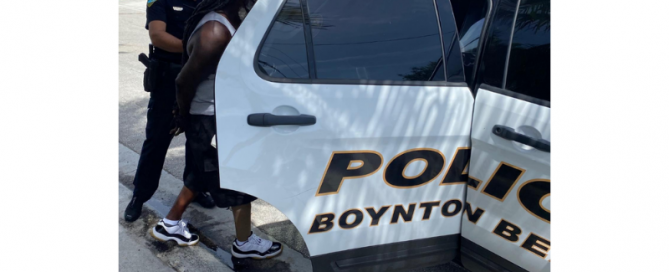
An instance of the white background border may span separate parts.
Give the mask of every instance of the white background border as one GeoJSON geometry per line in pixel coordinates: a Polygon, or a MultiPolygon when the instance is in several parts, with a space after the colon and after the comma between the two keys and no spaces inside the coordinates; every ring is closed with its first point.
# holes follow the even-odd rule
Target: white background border
{"type": "Polygon", "coordinates": [[[0,155],[1,205],[4,209],[0,216],[3,234],[0,271],[118,271],[118,98],[119,94],[118,83],[118,2],[114,1],[23,1],[3,2],[0,22],[2,33],[0,66],[1,114],[0,155]]]}
{"type": "MultiPolygon", "coordinates": [[[[0,202],[5,209],[0,218],[3,228],[2,271],[118,271],[118,3],[113,1],[15,1],[3,4],[0,72],[2,143],[0,167],[3,184],[0,202]]],[[[552,135],[552,264],[553,271],[663,271],[665,255],[662,245],[669,240],[665,218],[669,187],[666,155],[669,150],[666,129],[669,110],[666,80],[669,76],[667,38],[669,1],[594,2],[561,0],[552,2],[552,135]]]]}

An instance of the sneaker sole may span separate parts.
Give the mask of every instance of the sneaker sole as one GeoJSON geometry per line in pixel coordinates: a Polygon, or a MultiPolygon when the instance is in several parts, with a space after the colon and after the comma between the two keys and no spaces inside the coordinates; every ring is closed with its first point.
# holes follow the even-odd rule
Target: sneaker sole
{"type": "Polygon", "coordinates": [[[199,237],[197,241],[188,242],[184,242],[178,239],[171,237],[166,236],[160,233],[155,231],[155,227],[151,229],[151,236],[156,239],[163,242],[174,241],[180,246],[183,247],[197,245],[199,242],[199,237]]]}
{"type": "Polygon", "coordinates": [[[256,254],[242,254],[244,255],[235,252],[232,248],[232,245],[231,247],[231,252],[234,257],[239,258],[252,258],[258,260],[266,259],[270,259],[277,256],[281,254],[283,250],[283,245],[280,250],[275,253],[263,256],[256,254]]]}

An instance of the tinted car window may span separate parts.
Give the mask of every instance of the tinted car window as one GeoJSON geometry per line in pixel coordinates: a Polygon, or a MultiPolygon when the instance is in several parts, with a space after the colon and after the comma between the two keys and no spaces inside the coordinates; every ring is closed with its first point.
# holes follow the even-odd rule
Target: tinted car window
{"type": "Polygon", "coordinates": [[[323,79],[393,80],[398,81],[422,81],[435,80],[442,54],[442,50],[434,4],[432,0],[307,0],[310,18],[316,71],[316,78],[323,79]]]}
{"type": "Polygon", "coordinates": [[[271,77],[286,78],[309,78],[309,74],[307,58],[302,9],[299,0],[287,0],[285,4],[273,24],[261,48],[260,54],[258,56],[258,67],[261,72],[271,77]]]}
{"type": "Polygon", "coordinates": [[[464,82],[465,78],[461,54],[461,49],[458,36],[457,29],[451,5],[448,0],[437,1],[437,5],[443,38],[444,48],[444,54],[446,61],[446,65],[447,81],[452,82],[464,82]]]}
{"type": "Polygon", "coordinates": [[[522,0],[519,7],[512,41],[505,88],[509,90],[531,96],[543,100],[550,101],[550,0],[522,0]]]}
{"type": "Polygon", "coordinates": [[[503,88],[505,70],[507,57],[515,13],[517,5],[517,0],[501,0],[493,12],[491,24],[489,28],[485,51],[484,51],[478,73],[482,73],[481,78],[481,82],[499,88],[503,88]]]}
{"type": "Polygon", "coordinates": [[[485,18],[489,8],[489,0],[451,0],[453,11],[455,18],[460,39],[460,45],[462,53],[462,58],[464,69],[465,77],[468,82],[472,83],[477,55],[480,41],[480,36],[484,26],[485,18]]]}

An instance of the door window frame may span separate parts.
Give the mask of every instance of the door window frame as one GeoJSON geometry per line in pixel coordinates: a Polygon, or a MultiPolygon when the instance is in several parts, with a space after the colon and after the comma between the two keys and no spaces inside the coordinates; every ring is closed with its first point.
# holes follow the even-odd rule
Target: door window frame
{"type": "Polygon", "coordinates": [[[513,42],[513,40],[519,8],[522,0],[517,0],[516,9],[511,27],[511,34],[508,46],[508,50],[506,56],[502,82],[502,88],[493,86],[479,81],[482,79],[479,70],[479,66],[483,59],[482,57],[487,45],[488,34],[493,17],[492,10],[494,4],[496,8],[501,0],[487,0],[491,3],[481,35],[482,38],[485,33],[485,39],[480,39],[478,52],[474,70],[475,78],[475,85],[472,89],[474,94],[475,99],[479,88],[521,100],[550,108],[550,101],[541,99],[518,92],[506,89],[505,90],[511,54],[511,49],[513,42]]]}
{"type": "MultiPolygon", "coordinates": [[[[299,0],[302,8],[303,24],[304,29],[307,54],[307,60],[310,78],[306,79],[290,78],[284,78],[272,77],[266,74],[260,69],[259,58],[261,50],[265,44],[265,42],[270,33],[277,18],[283,9],[288,0],[283,0],[281,6],[274,16],[269,26],[266,30],[254,56],[253,65],[255,73],[261,78],[267,81],[279,83],[312,84],[327,84],[350,85],[371,85],[394,86],[436,86],[459,87],[468,87],[466,82],[431,81],[410,81],[388,80],[343,79],[320,79],[316,78],[315,62],[313,50],[313,43],[311,37],[311,28],[310,19],[307,8],[306,0],[299,0]]],[[[441,60],[441,65],[444,65],[443,39],[443,35],[441,31],[440,18],[435,4],[434,4],[437,20],[435,23],[438,24],[439,30],[440,41],[442,41],[441,60]]],[[[446,67],[444,66],[444,71],[446,74],[446,67]]]]}

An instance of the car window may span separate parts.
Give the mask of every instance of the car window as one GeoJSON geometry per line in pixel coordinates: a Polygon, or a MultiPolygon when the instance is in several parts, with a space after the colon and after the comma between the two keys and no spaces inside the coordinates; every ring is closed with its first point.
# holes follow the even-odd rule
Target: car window
{"type": "Polygon", "coordinates": [[[370,80],[415,81],[444,80],[442,75],[440,79],[436,74],[441,67],[442,49],[434,4],[431,0],[306,0],[310,16],[316,75],[317,79],[347,79],[370,80]]]}
{"type": "Polygon", "coordinates": [[[444,54],[446,61],[446,65],[447,81],[452,82],[465,82],[465,77],[461,54],[461,48],[455,20],[451,4],[449,0],[439,0],[441,1],[436,1],[439,14],[439,19],[443,38],[444,48],[444,54]]]}
{"type": "Polygon", "coordinates": [[[543,100],[550,101],[550,0],[522,0],[518,9],[518,13],[515,23],[514,32],[512,41],[506,80],[505,89],[520,93],[543,100]]]}
{"type": "Polygon", "coordinates": [[[257,59],[258,70],[263,73],[271,77],[280,78],[288,78],[309,79],[309,74],[307,58],[302,9],[299,0],[287,0],[273,24],[262,46],[257,59]]]}
{"type": "Polygon", "coordinates": [[[480,82],[499,88],[504,88],[503,84],[510,39],[513,26],[514,17],[518,0],[501,0],[493,12],[492,17],[487,36],[485,52],[483,52],[482,59],[480,66],[477,72],[481,74],[480,82]]]}
{"type": "Polygon", "coordinates": [[[460,44],[465,77],[470,84],[473,79],[475,71],[474,71],[479,48],[480,36],[485,22],[485,18],[489,9],[489,0],[451,0],[453,11],[455,18],[460,39],[460,44]]]}

